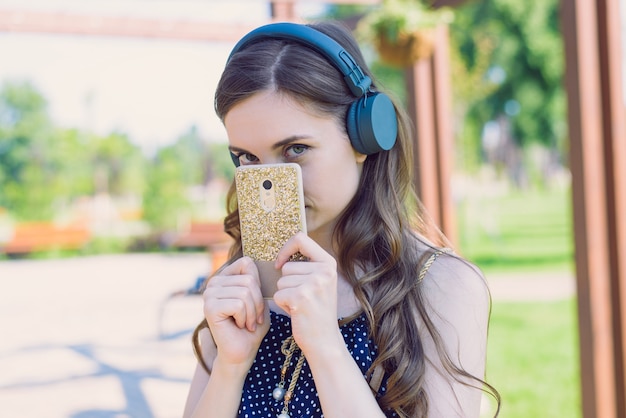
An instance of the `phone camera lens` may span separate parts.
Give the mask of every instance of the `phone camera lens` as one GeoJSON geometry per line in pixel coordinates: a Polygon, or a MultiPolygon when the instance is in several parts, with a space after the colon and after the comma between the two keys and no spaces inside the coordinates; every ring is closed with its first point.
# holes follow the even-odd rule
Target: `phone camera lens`
{"type": "Polygon", "coordinates": [[[270,190],[272,187],[272,182],[269,180],[265,180],[262,185],[265,190],[270,190]]]}

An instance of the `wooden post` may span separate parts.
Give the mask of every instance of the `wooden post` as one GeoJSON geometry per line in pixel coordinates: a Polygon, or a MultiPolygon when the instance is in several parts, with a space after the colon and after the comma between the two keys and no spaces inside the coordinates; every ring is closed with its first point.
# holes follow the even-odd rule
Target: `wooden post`
{"type": "Polygon", "coordinates": [[[428,214],[454,245],[457,241],[457,234],[450,183],[453,147],[453,139],[451,113],[450,71],[448,37],[448,26],[440,26],[435,32],[435,47],[432,57],[414,62],[405,72],[407,87],[408,111],[415,126],[415,185],[416,191],[428,214]]]}
{"type": "Polygon", "coordinates": [[[442,229],[452,244],[458,244],[458,233],[451,186],[451,178],[453,170],[454,140],[452,112],[452,87],[450,77],[450,68],[449,31],[447,25],[442,25],[436,30],[435,47],[432,60],[433,72],[433,96],[435,100],[435,122],[437,137],[437,160],[439,203],[439,220],[442,229]]]}
{"type": "Polygon", "coordinates": [[[624,376],[624,348],[626,309],[625,245],[626,235],[624,223],[626,190],[626,175],[623,168],[626,163],[624,120],[626,115],[622,94],[621,66],[622,54],[620,45],[618,0],[562,0],[562,17],[566,54],[566,83],[568,94],[570,141],[570,164],[573,184],[572,193],[575,237],[580,343],[583,416],[587,418],[610,418],[626,416],[624,376]]]}
{"type": "MultiPolygon", "coordinates": [[[[612,281],[612,298],[615,340],[616,361],[615,365],[618,416],[626,418],[626,113],[624,83],[622,69],[624,57],[621,43],[622,31],[626,29],[621,26],[620,0],[597,0],[600,73],[603,127],[605,133],[604,140],[604,163],[606,183],[607,221],[609,264],[612,281]]],[[[626,2],[621,6],[626,7],[626,2]]]]}
{"type": "Polygon", "coordinates": [[[296,21],[297,19],[295,7],[295,0],[270,0],[270,12],[271,18],[275,21],[296,21]]]}

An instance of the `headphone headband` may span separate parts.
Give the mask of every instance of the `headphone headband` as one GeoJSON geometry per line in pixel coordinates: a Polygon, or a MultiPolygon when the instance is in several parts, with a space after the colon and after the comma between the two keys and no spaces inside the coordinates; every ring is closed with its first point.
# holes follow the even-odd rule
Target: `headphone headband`
{"type": "MultiPolygon", "coordinates": [[[[346,130],[352,145],[358,152],[368,155],[391,149],[396,142],[397,134],[397,117],[393,103],[385,93],[371,91],[372,80],[363,71],[356,61],[337,41],[323,33],[309,26],[291,23],[272,23],[255,29],[247,34],[235,45],[228,58],[228,63],[235,54],[253,43],[263,39],[278,39],[294,41],[313,49],[322,55],[340,71],[347,86],[356,98],[347,110],[346,119],[346,130]]],[[[238,159],[232,155],[235,165],[239,164],[238,159]]]]}
{"type": "Polygon", "coordinates": [[[367,93],[371,86],[371,81],[370,77],[366,76],[355,60],[343,47],[330,37],[308,26],[299,24],[286,23],[273,23],[262,26],[253,30],[246,35],[235,45],[228,58],[228,62],[235,53],[245,48],[256,41],[267,38],[289,40],[301,43],[314,49],[323,55],[343,74],[345,82],[356,97],[360,97],[367,93]]]}

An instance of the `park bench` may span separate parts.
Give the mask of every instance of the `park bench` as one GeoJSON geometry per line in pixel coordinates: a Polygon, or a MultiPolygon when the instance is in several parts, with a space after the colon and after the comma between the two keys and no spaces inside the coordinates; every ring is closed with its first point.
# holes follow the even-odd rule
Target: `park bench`
{"type": "Polygon", "coordinates": [[[228,250],[233,240],[224,230],[224,225],[220,222],[191,222],[187,229],[175,236],[171,242],[170,246],[177,249],[200,249],[208,251],[212,259],[212,269],[213,271],[227,260],[228,250]]]}
{"type": "Polygon", "coordinates": [[[171,246],[178,249],[193,248],[198,248],[207,249],[213,246],[230,245],[232,238],[225,232],[223,223],[211,222],[192,222],[184,231],[176,235],[171,243],[171,246]]]}
{"type": "Polygon", "coordinates": [[[39,251],[58,250],[74,250],[83,248],[89,242],[91,235],[88,229],[84,226],[68,225],[58,225],[46,222],[34,222],[32,223],[23,223],[15,225],[12,236],[7,243],[0,244],[0,252],[10,255],[15,255],[26,254],[39,251]]]}

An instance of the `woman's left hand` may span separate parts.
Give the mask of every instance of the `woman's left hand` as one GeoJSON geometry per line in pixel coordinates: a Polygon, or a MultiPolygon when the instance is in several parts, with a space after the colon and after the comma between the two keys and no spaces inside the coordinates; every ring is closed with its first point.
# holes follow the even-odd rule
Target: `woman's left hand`
{"type": "Polygon", "coordinates": [[[337,315],[337,261],[313,240],[304,233],[298,233],[287,242],[278,254],[275,267],[283,273],[277,284],[278,290],[274,295],[274,300],[277,305],[290,315],[293,335],[300,348],[306,355],[310,348],[318,347],[338,342],[338,336],[342,345],[344,343],[338,328],[337,315]],[[291,255],[299,252],[307,257],[309,261],[288,261],[291,255]]]}

